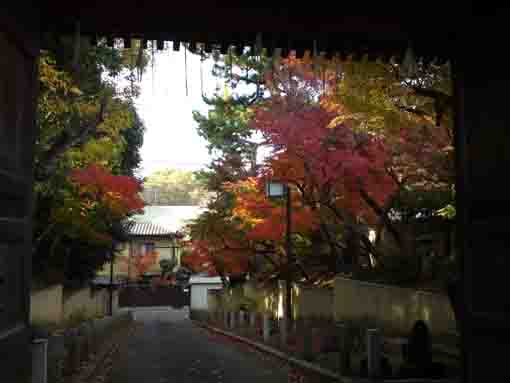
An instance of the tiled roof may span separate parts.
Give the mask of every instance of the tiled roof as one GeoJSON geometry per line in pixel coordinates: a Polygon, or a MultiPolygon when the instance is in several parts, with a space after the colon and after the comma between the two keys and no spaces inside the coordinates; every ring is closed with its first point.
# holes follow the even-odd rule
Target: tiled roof
{"type": "Polygon", "coordinates": [[[147,222],[130,222],[127,227],[129,236],[139,236],[162,237],[173,237],[176,233],[170,229],[164,227],[153,223],[147,222]]]}
{"type": "Polygon", "coordinates": [[[197,217],[201,212],[205,210],[204,208],[197,206],[144,206],[144,214],[134,215],[131,220],[138,223],[144,223],[149,222],[153,224],[166,229],[173,233],[181,231],[189,221],[197,217]]]}

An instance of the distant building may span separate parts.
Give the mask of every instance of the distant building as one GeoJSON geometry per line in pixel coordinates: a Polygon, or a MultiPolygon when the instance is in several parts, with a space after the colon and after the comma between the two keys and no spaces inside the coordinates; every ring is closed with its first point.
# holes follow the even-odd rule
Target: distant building
{"type": "Polygon", "coordinates": [[[206,208],[199,206],[144,206],[144,214],[136,215],[131,218],[132,221],[140,223],[151,223],[160,226],[173,232],[178,232],[191,220],[198,217],[206,208]]]}
{"type": "MultiPolygon", "coordinates": [[[[152,265],[146,269],[144,275],[161,275],[160,261],[166,259],[175,262],[174,272],[181,266],[181,256],[182,250],[178,243],[180,233],[189,220],[197,217],[205,209],[197,206],[145,206],[143,214],[133,216],[126,224],[128,235],[128,241],[119,245],[114,268],[115,279],[135,279],[139,277],[139,271],[135,257],[143,257],[151,253],[157,255],[152,265]]],[[[98,274],[102,276],[109,275],[110,271],[110,264],[107,264],[98,274]]]]}

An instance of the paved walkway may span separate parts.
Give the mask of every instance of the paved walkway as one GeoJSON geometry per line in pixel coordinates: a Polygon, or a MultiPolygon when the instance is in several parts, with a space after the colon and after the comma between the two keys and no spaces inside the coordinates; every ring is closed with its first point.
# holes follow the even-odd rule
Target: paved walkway
{"type": "Polygon", "coordinates": [[[168,383],[172,382],[187,383],[209,383],[213,382],[228,383],[250,383],[254,382],[273,383],[284,383],[288,380],[287,369],[276,361],[265,358],[260,354],[247,348],[195,326],[188,319],[187,310],[176,310],[156,308],[135,309],[135,318],[137,328],[131,338],[127,340],[118,355],[113,362],[112,383],[168,383]]]}

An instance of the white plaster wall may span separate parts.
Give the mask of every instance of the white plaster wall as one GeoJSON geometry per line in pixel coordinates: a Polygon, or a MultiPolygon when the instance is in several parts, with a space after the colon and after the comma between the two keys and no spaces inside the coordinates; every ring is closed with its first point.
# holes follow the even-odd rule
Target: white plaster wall
{"type": "Polygon", "coordinates": [[[455,318],[451,305],[447,296],[443,294],[418,291],[413,289],[356,281],[339,277],[335,279],[334,302],[334,314],[335,320],[355,320],[368,319],[393,332],[403,335],[408,334],[415,322],[419,320],[425,321],[433,335],[453,335],[457,333],[455,318]]]}
{"type": "Polygon", "coordinates": [[[190,310],[208,310],[208,291],[212,289],[217,290],[222,288],[222,285],[206,284],[197,284],[195,285],[191,285],[191,289],[190,294],[191,292],[190,303],[190,310]]]}

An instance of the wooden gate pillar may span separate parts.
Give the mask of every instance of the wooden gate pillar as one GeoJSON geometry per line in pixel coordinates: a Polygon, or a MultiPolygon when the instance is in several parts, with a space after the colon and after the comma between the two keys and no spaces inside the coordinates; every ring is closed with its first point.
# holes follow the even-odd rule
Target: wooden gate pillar
{"type": "Polygon", "coordinates": [[[0,369],[3,382],[29,382],[31,369],[29,318],[29,297],[31,273],[32,205],[33,180],[32,176],[35,128],[35,112],[38,80],[37,75],[39,49],[38,10],[30,5],[20,1],[16,10],[4,6],[0,12],[0,111],[0,369]],[[21,8],[24,12],[16,12],[21,8]]]}
{"type": "Polygon", "coordinates": [[[457,180],[457,225],[456,246],[462,257],[461,277],[457,296],[463,303],[460,310],[463,337],[464,382],[510,382],[507,351],[510,340],[510,295],[508,291],[508,274],[510,270],[510,184],[508,177],[510,170],[510,110],[507,92],[510,87],[507,61],[496,52],[503,52],[503,35],[476,28],[475,34],[483,33],[484,47],[475,43],[483,37],[465,36],[466,40],[472,40],[475,44],[467,44],[466,51],[459,53],[453,67],[455,80],[457,180]],[[478,60],[472,56],[473,48],[495,53],[489,60],[478,60]]]}

